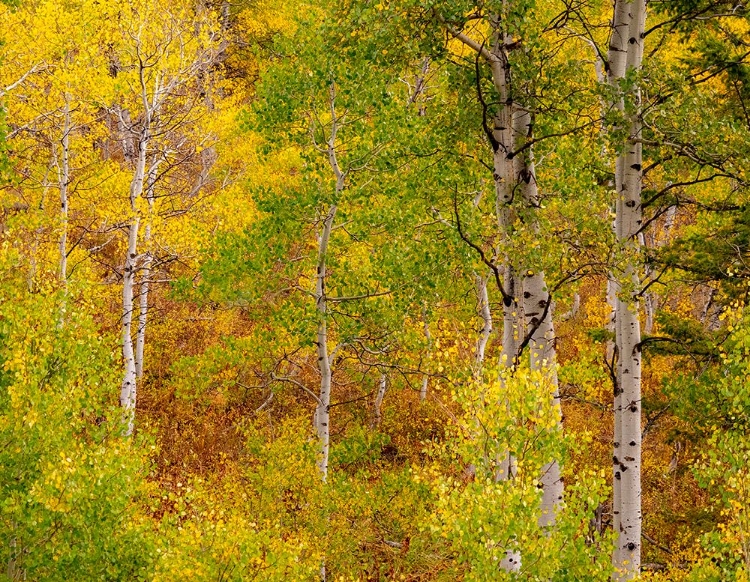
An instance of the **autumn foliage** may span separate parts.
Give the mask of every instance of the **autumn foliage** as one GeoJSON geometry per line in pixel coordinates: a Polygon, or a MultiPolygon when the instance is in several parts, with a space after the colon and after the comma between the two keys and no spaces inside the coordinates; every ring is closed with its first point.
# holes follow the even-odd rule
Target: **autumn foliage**
{"type": "Polygon", "coordinates": [[[0,578],[15,581],[351,580],[750,581],[750,222],[747,174],[750,163],[750,15],[742,3],[710,0],[647,2],[641,62],[631,55],[619,78],[612,73],[618,7],[634,11],[636,2],[563,1],[315,0],[22,0],[0,2],[0,105],[2,109],[0,231],[0,578]],[[632,466],[639,472],[640,543],[625,551],[617,485],[632,466]],[[638,410],[642,449],[638,460],[618,451],[616,415],[638,410]],[[619,401],[629,361],[640,365],[640,400],[619,401]],[[612,317],[616,313],[639,330],[634,346],[612,317]],[[633,230],[618,226],[630,210],[633,230]]]}

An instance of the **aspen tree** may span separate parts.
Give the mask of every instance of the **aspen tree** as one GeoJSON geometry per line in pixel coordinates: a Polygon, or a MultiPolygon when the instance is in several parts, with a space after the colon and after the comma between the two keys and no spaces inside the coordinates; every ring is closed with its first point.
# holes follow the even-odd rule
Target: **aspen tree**
{"type": "Polygon", "coordinates": [[[138,200],[143,194],[147,160],[151,136],[151,124],[157,103],[158,89],[154,91],[153,103],[150,102],[146,77],[147,64],[140,53],[140,42],[136,46],[139,64],[138,77],[143,118],[137,137],[137,149],[133,176],[131,180],[129,198],[131,216],[127,224],[128,242],[124,264],[122,296],[122,352],[124,364],[124,374],[120,395],[120,404],[124,410],[125,435],[130,436],[134,429],[136,400],[137,396],[137,367],[131,328],[134,309],[134,292],[136,281],[136,272],[138,264],[138,252],[139,230],[141,218],[138,206],[138,200]]]}
{"type": "Polygon", "coordinates": [[[67,287],[67,278],[68,274],[67,263],[67,246],[69,211],[68,188],[70,180],[70,133],[72,129],[69,98],[66,94],[63,115],[63,135],[61,141],[61,161],[58,167],[58,174],[61,214],[61,231],[59,245],[60,260],[59,272],[60,280],[64,287],[67,287]]]}
{"type": "MultiPolygon", "coordinates": [[[[539,199],[533,163],[532,116],[520,101],[520,89],[513,86],[511,53],[518,44],[508,30],[501,14],[488,17],[492,37],[488,47],[448,24],[450,34],[470,48],[489,65],[498,104],[491,127],[485,129],[493,149],[493,160],[496,212],[499,235],[507,241],[515,215],[513,207],[516,191],[521,190],[524,204],[533,214],[539,205],[539,199]]],[[[503,265],[503,332],[501,366],[511,368],[516,364],[525,331],[529,336],[527,342],[531,347],[543,349],[543,357],[535,357],[533,349],[530,358],[533,369],[548,368],[553,369],[555,365],[554,332],[552,324],[552,302],[546,287],[544,274],[530,271],[531,277],[520,277],[516,267],[506,258],[503,265]],[[533,310],[529,317],[522,314],[527,306],[533,310]]],[[[552,490],[545,497],[543,515],[554,511],[548,500],[555,499],[555,505],[563,495],[558,462],[552,462],[545,470],[545,487],[552,490]]],[[[513,472],[513,461],[509,456],[500,467],[500,472],[507,475],[513,472]]],[[[559,410],[559,396],[555,390],[554,402],[559,410]]],[[[551,377],[556,384],[556,372],[551,377]]]]}
{"type": "Polygon", "coordinates": [[[152,233],[154,214],[155,188],[159,166],[163,158],[159,158],[151,164],[146,182],[145,196],[148,204],[148,211],[144,233],[144,245],[146,249],[142,259],[139,294],[139,310],[135,349],[135,366],[137,379],[141,379],[143,375],[144,363],[144,353],[149,304],[149,294],[151,271],[151,266],[153,262],[153,252],[150,247],[152,240],[152,233]]]}
{"type": "MultiPolygon", "coordinates": [[[[71,196],[85,179],[83,175],[97,166],[97,158],[89,154],[90,145],[83,133],[94,133],[98,125],[95,109],[88,100],[95,87],[106,93],[107,87],[96,67],[102,63],[97,54],[87,58],[80,55],[91,38],[87,28],[73,25],[74,15],[49,1],[12,10],[14,23],[10,27],[23,29],[4,52],[4,65],[14,82],[0,84],[0,92],[12,120],[8,140],[22,157],[28,156],[27,164],[32,164],[23,172],[41,187],[42,195],[37,206],[42,211],[46,205],[46,189],[56,185],[59,203],[48,207],[55,212],[54,222],[57,241],[57,278],[66,298],[68,293],[69,255],[76,247],[79,241],[70,242],[70,230],[76,226],[71,220],[71,196]],[[27,48],[35,32],[26,28],[52,15],[62,19],[61,28],[71,27],[69,33],[51,32],[40,47],[27,48]],[[51,160],[37,179],[38,158],[43,157],[51,160]],[[54,171],[57,180],[48,180],[54,171]]],[[[64,323],[67,300],[61,304],[60,324],[64,323]]]]}
{"type": "MultiPolygon", "coordinates": [[[[544,272],[528,268],[524,274],[523,285],[523,311],[525,319],[525,329],[529,339],[530,370],[541,371],[548,381],[552,390],[553,408],[557,417],[557,429],[562,430],[560,398],[556,364],[555,333],[552,318],[553,304],[545,279],[544,272]]],[[[546,526],[554,523],[555,515],[563,496],[563,483],[558,460],[552,460],[543,466],[540,481],[543,493],[539,521],[539,526],[546,526]]],[[[515,157],[519,166],[517,174],[525,204],[532,212],[539,207],[540,203],[533,158],[533,148],[527,148],[515,157]]],[[[522,149],[528,140],[532,138],[532,115],[527,111],[520,108],[514,113],[513,126],[516,137],[515,146],[517,151],[522,149]]],[[[533,229],[539,233],[539,224],[532,224],[533,229]]]]}
{"type": "MultiPolygon", "coordinates": [[[[508,47],[513,41],[503,30],[498,15],[491,18],[492,38],[489,49],[446,22],[449,33],[474,51],[489,65],[499,105],[488,134],[492,145],[493,157],[496,217],[500,238],[507,241],[509,229],[513,219],[511,207],[516,179],[512,154],[514,150],[512,120],[513,103],[510,82],[510,63],[508,59],[508,47]]],[[[520,329],[522,324],[518,296],[521,286],[515,269],[506,256],[502,270],[503,320],[502,345],[500,359],[500,368],[511,369],[516,362],[520,329]]],[[[496,474],[498,479],[504,480],[512,476],[514,469],[514,459],[508,452],[500,461],[496,474]]],[[[515,571],[520,568],[520,559],[509,553],[504,569],[515,571]]]]}
{"type": "Polygon", "coordinates": [[[482,326],[477,343],[475,358],[475,376],[481,377],[485,356],[486,347],[492,333],[492,317],[490,309],[487,287],[488,276],[482,276],[475,273],[475,284],[477,303],[477,309],[482,321],[482,326]]]}
{"type": "Polygon", "coordinates": [[[329,207],[323,218],[318,239],[318,257],[316,270],[314,298],[318,315],[317,343],[318,367],[321,379],[317,405],[314,417],[314,422],[319,441],[319,451],[318,466],[323,482],[327,482],[330,445],[330,411],[332,371],[328,343],[328,305],[326,291],[326,263],[329,243],[338,207],[337,203],[346,185],[346,172],[341,169],[337,155],[337,136],[341,122],[336,111],[336,86],[331,82],[329,93],[329,101],[331,120],[331,127],[325,148],[328,161],[335,178],[335,186],[334,201],[329,207]]]}
{"type": "Polygon", "coordinates": [[[639,75],[642,60],[646,6],[642,0],[630,2],[619,0],[615,3],[608,60],[608,79],[617,96],[615,106],[624,116],[628,136],[624,152],[618,155],[615,162],[615,234],[626,262],[621,276],[613,275],[616,308],[614,318],[616,331],[617,363],[617,379],[614,398],[615,427],[614,434],[614,480],[613,523],[617,539],[613,555],[614,577],[619,580],[635,579],[640,570],[641,536],[641,337],[637,290],[639,283],[638,272],[639,233],[642,222],[641,189],[642,160],[640,94],[637,84],[632,90],[624,86],[627,75],[639,75]],[[631,114],[625,107],[625,98],[633,101],[631,114]]]}
{"type": "MultiPolygon", "coordinates": [[[[514,216],[513,204],[517,189],[522,191],[524,205],[533,213],[539,205],[539,200],[533,162],[532,117],[519,101],[518,89],[513,87],[510,54],[516,41],[504,26],[501,15],[494,15],[489,20],[492,36],[489,49],[447,23],[448,30],[454,37],[476,52],[490,67],[498,105],[491,128],[484,127],[493,149],[493,159],[496,212],[499,235],[507,242],[514,216]]],[[[522,278],[506,256],[503,267],[503,335],[500,365],[510,370],[516,364],[525,343],[530,346],[530,362],[532,369],[545,370],[554,389],[552,398],[559,418],[559,394],[555,366],[554,329],[552,323],[552,301],[547,289],[543,273],[528,269],[522,278]],[[529,334],[522,343],[524,333],[529,334]],[[528,307],[530,314],[523,314],[528,307]]],[[[543,496],[539,525],[547,525],[553,522],[555,511],[562,499],[563,488],[558,460],[553,460],[544,466],[541,480],[543,496]]],[[[497,479],[511,478],[515,470],[515,460],[509,452],[500,461],[497,473],[497,479]]],[[[509,571],[519,571],[521,559],[517,553],[509,551],[501,567],[509,571]]]]}
{"type": "MultiPolygon", "coordinates": [[[[166,179],[158,174],[160,165],[183,146],[190,136],[191,126],[199,115],[199,103],[184,94],[216,59],[216,45],[193,37],[195,18],[203,22],[206,17],[178,7],[174,12],[144,7],[140,13],[133,7],[122,16],[121,32],[123,41],[119,48],[118,69],[132,77],[132,92],[121,95],[125,104],[117,103],[111,107],[112,114],[116,115],[124,135],[120,137],[124,142],[135,141],[129,196],[129,216],[126,221],[127,245],[124,261],[122,296],[122,351],[124,370],[119,402],[124,410],[125,435],[133,433],[137,395],[137,382],[144,372],[143,359],[148,317],[150,284],[153,265],[152,245],[156,181],[166,179]],[[139,312],[135,334],[132,330],[136,295],[140,279],[139,312]],[[146,245],[145,253],[138,250],[142,245],[146,245]],[[142,222],[146,226],[141,234],[142,222]]],[[[176,169],[181,164],[171,162],[167,171],[176,169]]],[[[212,22],[206,20],[207,29],[212,22]]]]}
{"type": "Polygon", "coordinates": [[[374,421],[373,423],[375,427],[379,428],[382,420],[382,405],[387,389],[387,375],[381,372],[373,408],[374,410],[374,421]]]}

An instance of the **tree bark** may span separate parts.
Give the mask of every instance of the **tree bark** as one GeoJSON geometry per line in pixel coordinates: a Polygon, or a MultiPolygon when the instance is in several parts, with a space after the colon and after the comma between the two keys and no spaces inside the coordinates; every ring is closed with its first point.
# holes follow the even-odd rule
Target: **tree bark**
{"type": "MultiPolygon", "coordinates": [[[[552,408],[557,420],[557,431],[562,429],[558,379],[556,365],[555,331],[552,318],[553,306],[543,272],[526,269],[523,285],[523,309],[526,333],[530,335],[529,346],[530,370],[542,372],[549,382],[552,392],[552,408]]],[[[563,484],[558,460],[554,459],[543,466],[540,481],[542,488],[542,496],[541,513],[538,519],[539,525],[543,527],[554,524],[556,514],[563,499],[563,484]]],[[[515,157],[517,164],[517,175],[516,182],[520,187],[526,206],[533,212],[540,204],[532,148],[527,148],[522,154],[515,157]]],[[[513,125],[516,138],[515,149],[523,147],[532,136],[532,120],[530,112],[519,108],[514,113],[513,125]]],[[[538,232],[540,227],[535,219],[532,227],[538,232]]]]}
{"type": "Polygon", "coordinates": [[[489,305],[489,300],[487,286],[487,278],[480,275],[475,275],[475,281],[477,300],[478,304],[477,306],[478,312],[482,320],[482,326],[477,343],[475,356],[474,373],[475,377],[481,378],[487,344],[491,336],[492,330],[492,318],[489,305]]]}
{"type": "MultiPolygon", "coordinates": [[[[527,330],[536,327],[529,341],[530,370],[540,371],[546,376],[552,390],[553,398],[552,407],[557,419],[557,430],[562,430],[560,399],[556,365],[555,334],[551,314],[551,304],[544,315],[545,308],[550,300],[542,272],[534,272],[528,269],[524,282],[524,310],[527,330]]],[[[543,465],[540,481],[542,492],[541,514],[537,520],[542,527],[554,524],[556,515],[563,498],[564,489],[559,462],[555,459],[543,465]]]]}
{"type": "Polygon", "coordinates": [[[381,373],[378,389],[374,403],[374,427],[379,428],[382,420],[382,405],[387,388],[387,377],[385,373],[381,373]]]}
{"type": "Polygon", "coordinates": [[[63,131],[61,141],[61,159],[58,165],[58,181],[60,200],[60,220],[59,259],[59,277],[63,293],[60,310],[60,317],[57,327],[62,327],[65,323],[66,318],[68,295],[67,244],[69,220],[69,209],[68,190],[70,182],[70,134],[72,130],[71,115],[69,97],[66,92],[63,115],[63,131]]]}
{"type": "MultiPolygon", "coordinates": [[[[516,177],[516,167],[511,155],[514,150],[514,140],[512,122],[513,105],[510,82],[510,66],[506,49],[506,35],[500,28],[499,20],[493,19],[496,27],[489,63],[498,100],[502,104],[493,122],[492,134],[495,141],[493,157],[493,175],[496,193],[495,199],[497,220],[500,236],[507,241],[513,218],[512,207],[516,177]]],[[[503,268],[506,297],[503,301],[503,338],[500,359],[500,369],[511,369],[515,366],[522,321],[518,299],[520,284],[516,271],[508,257],[505,257],[503,268]]],[[[516,473],[516,460],[511,451],[505,451],[502,456],[496,474],[496,480],[512,479],[516,473]]],[[[519,572],[522,564],[521,553],[509,547],[499,567],[508,572],[519,572]]],[[[501,372],[500,381],[505,382],[501,372]]]]}
{"type": "MultiPolygon", "coordinates": [[[[608,75],[607,80],[617,96],[612,105],[624,112],[624,102],[619,93],[619,84],[625,75],[630,16],[626,0],[615,0],[611,35],[607,58],[608,62],[607,71],[608,75]]],[[[614,343],[607,342],[607,360],[613,362],[616,355],[616,351],[621,345],[620,324],[617,295],[619,287],[616,273],[610,273],[607,282],[607,299],[612,315],[608,326],[615,336],[614,343]]],[[[622,438],[620,404],[620,378],[619,367],[620,361],[618,357],[613,394],[614,426],[613,431],[613,439],[616,453],[622,438]]],[[[620,517],[621,499],[621,485],[619,467],[614,459],[613,478],[613,528],[617,538],[621,529],[620,517]]],[[[618,156],[615,162],[615,214],[618,218],[621,214],[620,192],[623,184],[622,159],[618,156]]],[[[620,563],[619,539],[613,550],[613,564],[616,568],[620,563]]],[[[613,226],[615,237],[619,240],[619,221],[617,217],[613,226]]]]}
{"type": "MultiPolygon", "coordinates": [[[[616,238],[625,259],[625,267],[621,277],[611,277],[615,282],[616,306],[615,322],[618,360],[615,393],[615,428],[613,461],[614,467],[615,497],[613,506],[616,542],[613,558],[614,580],[629,580],[638,577],[640,570],[641,536],[641,358],[640,348],[641,334],[637,290],[640,283],[638,269],[640,246],[638,235],[642,224],[641,191],[642,187],[641,102],[640,91],[637,85],[632,89],[627,89],[629,97],[633,99],[634,112],[627,116],[628,134],[626,151],[616,158],[616,238]]],[[[640,72],[643,54],[643,36],[646,9],[644,0],[616,0],[610,54],[610,83],[619,90],[621,82],[629,71],[640,72]]],[[[624,95],[616,105],[624,113],[624,95]]]]}
{"type": "MultiPolygon", "coordinates": [[[[326,276],[326,262],[329,243],[338,205],[334,202],[329,208],[322,225],[322,229],[318,239],[318,254],[315,291],[314,295],[319,318],[317,338],[318,367],[321,379],[319,396],[314,418],[314,422],[319,442],[318,468],[323,482],[327,482],[330,438],[330,406],[332,374],[328,344],[327,318],[328,314],[325,286],[326,276]]],[[[340,120],[337,116],[335,105],[335,87],[332,83],[330,90],[331,133],[326,145],[326,151],[329,163],[336,180],[334,200],[338,201],[345,187],[346,173],[342,171],[337,158],[336,141],[340,120]]],[[[325,571],[323,566],[323,578],[325,571]]]]}
{"type": "Polygon", "coordinates": [[[70,133],[72,129],[71,124],[71,115],[68,97],[66,94],[64,109],[63,132],[61,142],[62,151],[61,154],[61,164],[59,168],[59,187],[61,210],[61,231],[59,245],[60,262],[59,271],[60,280],[65,290],[67,287],[67,251],[68,217],[69,212],[68,189],[70,181],[70,133]]]}
{"type": "Polygon", "coordinates": [[[135,282],[135,273],[137,266],[137,245],[139,226],[139,218],[135,215],[128,228],[128,247],[123,278],[122,306],[123,310],[122,335],[122,351],[124,363],[124,376],[121,388],[120,403],[124,410],[123,417],[125,437],[132,435],[134,427],[136,399],[136,375],[135,358],[131,331],[133,310],[133,290],[135,282]]]}
{"type": "Polygon", "coordinates": [[[153,262],[153,255],[150,247],[152,231],[152,225],[155,194],[154,190],[161,158],[155,160],[150,167],[146,181],[146,198],[148,205],[148,216],[144,231],[143,243],[146,248],[140,269],[139,312],[136,340],[135,359],[136,375],[138,380],[142,379],[144,367],[144,357],[145,341],[148,318],[151,267],[153,262]]]}
{"type": "Polygon", "coordinates": [[[327,317],[327,305],[325,291],[326,263],[327,249],[333,224],[337,209],[337,205],[332,205],[323,221],[323,228],[319,238],[315,299],[319,318],[317,338],[318,369],[321,376],[319,398],[315,413],[315,425],[320,446],[318,466],[323,482],[327,482],[330,436],[330,410],[331,382],[332,376],[328,346],[327,317]]]}
{"type": "Polygon", "coordinates": [[[132,334],[132,323],[134,307],[134,291],[138,257],[138,245],[140,218],[136,200],[143,194],[147,155],[150,138],[150,123],[152,111],[148,102],[143,71],[141,70],[142,99],[144,104],[144,116],[143,125],[139,135],[136,163],[130,189],[130,208],[131,216],[128,227],[128,246],[124,265],[122,302],[123,314],[122,349],[124,364],[124,374],[119,402],[124,410],[123,418],[125,427],[124,434],[128,436],[132,435],[134,428],[137,391],[137,380],[134,345],[132,334]]]}

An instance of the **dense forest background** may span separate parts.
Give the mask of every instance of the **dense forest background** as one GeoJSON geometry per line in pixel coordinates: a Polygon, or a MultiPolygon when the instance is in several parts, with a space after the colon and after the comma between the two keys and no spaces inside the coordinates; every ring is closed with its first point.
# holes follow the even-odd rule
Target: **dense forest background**
{"type": "Polygon", "coordinates": [[[0,94],[2,109],[0,233],[0,578],[15,581],[160,580],[552,580],[749,581],[750,577],[750,208],[750,15],[742,0],[290,0],[4,0],[0,5],[0,94]]]}

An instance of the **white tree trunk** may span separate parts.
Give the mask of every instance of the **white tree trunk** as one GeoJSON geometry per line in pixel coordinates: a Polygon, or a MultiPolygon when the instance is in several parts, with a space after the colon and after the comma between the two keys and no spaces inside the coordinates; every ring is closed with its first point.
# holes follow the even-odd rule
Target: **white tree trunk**
{"type": "Polygon", "coordinates": [[[122,305],[123,309],[122,334],[122,351],[124,363],[124,376],[121,388],[120,403],[124,410],[123,421],[125,425],[124,434],[128,436],[132,435],[134,427],[136,399],[136,371],[132,335],[131,331],[133,310],[134,306],[133,301],[135,278],[135,273],[137,266],[137,245],[139,225],[139,219],[136,215],[132,220],[128,230],[128,247],[123,277],[123,284],[122,305]]]}
{"type": "MultiPolygon", "coordinates": [[[[330,404],[332,375],[328,343],[327,319],[328,315],[325,286],[326,282],[326,262],[329,242],[337,210],[337,203],[330,206],[322,224],[321,232],[318,238],[318,255],[316,277],[315,300],[319,319],[317,335],[318,368],[321,378],[320,390],[314,420],[320,447],[318,462],[318,467],[323,482],[327,482],[330,438],[330,404]]],[[[335,87],[332,83],[330,90],[331,131],[326,148],[329,164],[336,179],[335,192],[335,200],[338,201],[345,187],[346,173],[340,169],[336,149],[336,141],[340,120],[337,116],[335,106],[335,87]]],[[[325,578],[325,564],[321,570],[322,577],[325,578]]]]}
{"type": "MultiPolygon", "coordinates": [[[[511,123],[511,105],[505,105],[495,120],[495,137],[499,144],[493,158],[494,162],[496,194],[496,210],[500,237],[507,237],[512,221],[511,203],[513,202],[513,189],[515,182],[514,162],[508,156],[514,147],[511,123]]],[[[510,261],[506,260],[503,269],[504,277],[503,284],[506,295],[503,301],[503,338],[499,364],[501,369],[512,369],[515,365],[522,325],[518,295],[520,291],[520,282],[515,270],[510,261]]],[[[500,458],[495,478],[499,481],[512,479],[517,472],[515,456],[509,451],[505,451],[500,458]]],[[[521,552],[508,548],[499,567],[508,572],[519,572],[522,564],[521,552]]],[[[498,64],[493,67],[493,76],[496,88],[501,89],[500,102],[507,103],[508,97],[505,68],[498,64]]]]}
{"type": "Polygon", "coordinates": [[[132,334],[132,323],[134,307],[134,293],[135,281],[138,259],[138,244],[140,220],[137,205],[137,199],[143,192],[146,161],[149,138],[149,127],[146,121],[140,135],[138,153],[133,177],[130,189],[130,204],[131,216],[128,228],[128,246],[124,264],[122,304],[123,312],[122,349],[124,364],[124,375],[121,388],[120,403],[124,410],[125,436],[131,436],[134,428],[137,388],[136,383],[137,379],[134,346],[132,334]]]}
{"type": "Polygon", "coordinates": [[[332,376],[328,346],[327,317],[327,306],[325,290],[326,264],[327,249],[333,224],[337,209],[336,205],[332,205],[329,210],[323,222],[323,228],[319,238],[318,256],[315,297],[319,318],[317,337],[318,368],[321,378],[318,404],[316,408],[314,420],[320,447],[318,462],[318,466],[323,482],[327,482],[330,436],[330,404],[332,376]]]}
{"type": "MultiPolygon", "coordinates": [[[[630,15],[628,9],[629,3],[625,0],[615,0],[611,35],[608,53],[607,81],[615,91],[619,91],[619,82],[625,77],[630,15]]],[[[612,314],[608,326],[609,331],[613,332],[615,337],[614,342],[607,341],[607,360],[612,362],[616,351],[621,346],[620,331],[620,324],[617,295],[619,287],[616,273],[610,273],[607,282],[607,301],[610,306],[612,314]]],[[[619,369],[620,361],[618,357],[613,399],[614,421],[613,438],[616,453],[622,438],[620,404],[620,376],[619,369]]],[[[613,529],[617,537],[620,531],[621,483],[617,460],[613,458],[613,529]]],[[[621,214],[620,192],[623,184],[622,159],[618,156],[615,163],[615,214],[618,218],[621,214]]],[[[615,544],[613,552],[613,565],[618,567],[620,559],[619,545],[615,544]]],[[[617,96],[612,104],[620,110],[624,111],[624,102],[621,96],[617,96]]],[[[619,240],[619,221],[617,217],[614,224],[615,236],[619,240]]]]}
{"type": "MultiPolygon", "coordinates": [[[[530,370],[541,371],[546,375],[553,389],[552,408],[557,419],[557,430],[562,430],[559,390],[556,363],[555,333],[552,319],[553,305],[547,287],[543,272],[526,269],[523,285],[523,310],[525,322],[525,333],[530,335],[529,346],[530,370]]],[[[541,514],[538,519],[540,527],[554,524],[556,514],[563,497],[563,484],[558,460],[552,460],[543,466],[540,480],[542,492],[541,514]]],[[[528,148],[522,154],[515,157],[517,176],[516,182],[520,187],[526,206],[532,210],[538,208],[540,203],[535,171],[532,148],[528,148]]],[[[531,138],[532,122],[530,112],[518,108],[514,113],[513,123],[517,150],[531,138]]],[[[538,231],[538,223],[531,225],[538,231]]]]}
{"type": "MultiPolygon", "coordinates": [[[[135,358],[136,375],[139,381],[143,377],[145,340],[148,317],[149,297],[149,291],[151,271],[152,255],[148,250],[144,255],[141,267],[141,280],[139,292],[139,307],[138,324],[136,337],[135,358]]],[[[144,243],[148,243],[151,236],[151,225],[147,224],[144,230],[144,243]]]]}
{"type": "Polygon", "coordinates": [[[155,196],[154,190],[161,158],[154,161],[150,167],[146,181],[146,197],[148,204],[148,216],[144,231],[143,243],[146,248],[140,270],[139,310],[138,325],[136,337],[135,359],[136,375],[138,380],[142,379],[144,367],[144,357],[145,341],[148,318],[150,281],[153,256],[150,246],[151,242],[153,213],[155,196]]]}
{"type": "MultiPolygon", "coordinates": [[[[318,259],[316,273],[316,280],[315,297],[319,320],[317,334],[317,343],[318,367],[321,378],[318,401],[314,415],[314,424],[319,442],[318,469],[323,483],[327,483],[330,446],[330,402],[331,396],[332,374],[328,344],[327,317],[327,306],[325,286],[327,249],[337,210],[335,203],[330,208],[323,222],[322,232],[319,236],[318,245],[318,259]]],[[[334,150],[336,122],[334,117],[334,127],[329,145],[329,158],[335,171],[339,170],[334,150]]],[[[320,567],[321,582],[326,582],[326,567],[324,557],[320,567]]],[[[337,195],[339,191],[339,185],[343,190],[343,175],[339,176],[337,171],[337,195]]]]}
{"type": "Polygon", "coordinates": [[[477,309],[482,321],[482,326],[477,343],[475,358],[474,373],[477,378],[481,378],[485,355],[486,347],[492,332],[492,318],[489,305],[489,300],[487,288],[487,277],[483,277],[479,275],[475,275],[475,281],[477,301],[478,302],[477,309]]]}
{"type": "Polygon", "coordinates": [[[387,377],[385,373],[381,373],[378,390],[374,402],[374,427],[380,427],[382,419],[382,405],[387,388],[387,377]]]}
{"type": "MultiPolygon", "coordinates": [[[[634,289],[624,289],[618,284],[616,306],[616,324],[618,328],[618,379],[615,400],[614,477],[619,498],[615,498],[614,507],[617,540],[613,560],[615,580],[629,580],[638,577],[640,570],[641,534],[642,515],[641,510],[641,336],[637,290],[640,283],[638,269],[640,245],[638,236],[642,223],[641,191],[642,185],[642,158],[640,104],[640,91],[636,88],[633,92],[635,111],[628,116],[628,138],[626,151],[617,158],[616,173],[617,204],[616,221],[616,233],[620,248],[625,258],[624,274],[618,281],[628,282],[634,289]]],[[[613,74],[640,71],[643,55],[643,34],[645,23],[645,0],[635,0],[628,3],[616,0],[613,41],[621,49],[626,46],[625,67],[610,72],[612,82],[620,79],[613,74]]],[[[617,54],[617,66],[621,67],[621,54],[617,54]]]]}
{"type": "MultiPolygon", "coordinates": [[[[540,371],[546,375],[553,390],[553,409],[558,419],[557,424],[558,430],[562,430],[559,390],[556,366],[555,337],[552,315],[552,304],[548,305],[549,297],[543,273],[528,270],[524,282],[524,310],[527,330],[536,329],[531,336],[528,347],[530,352],[530,369],[540,371]]],[[[540,481],[542,488],[541,514],[538,520],[540,527],[554,524],[556,514],[562,501],[564,488],[558,460],[552,460],[543,467],[540,481]]]]}
{"type": "MultiPolygon", "coordinates": [[[[72,129],[69,98],[66,93],[63,116],[63,131],[61,141],[61,159],[58,164],[58,186],[60,198],[60,220],[59,259],[59,277],[63,292],[60,309],[60,318],[58,322],[58,327],[65,325],[68,298],[67,271],[67,245],[69,218],[69,210],[68,189],[70,181],[70,133],[72,129]]],[[[57,159],[56,152],[53,157],[57,159]]],[[[53,154],[55,149],[53,145],[53,154]]]]}
{"type": "Polygon", "coordinates": [[[59,187],[61,210],[61,231],[59,245],[60,262],[59,271],[60,280],[64,288],[67,289],[67,251],[68,217],[69,212],[68,189],[70,181],[70,132],[72,131],[70,107],[67,95],[66,96],[64,110],[63,132],[61,142],[62,151],[61,154],[61,163],[59,169],[59,187]]]}
{"type": "MultiPolygon", "coordinates": [[[[513,220],[511,206],[513,202],[516,179],[516,166],[511,155],[515,148],[512,123],[513,105],[510,92],[510,67],[505,49],[506,37],[502,31],[497,30],[493,39],[493,46],[489,61],[498,102],[502,104],[494,120],[492,131],[496,144],[493,159],[494,177],[496,193],[496,212],[500,237],[507,239],[513,220]]],[[[503,268],[504,278],[503,284],[506,296],[503,300],[503,338],[499,367],[509,369],[515,366],[518,347],[522,324],[518,295],[521,287],[515,269],[506,257],[503,268]]],[[[516,472],[516,459],[509,450],[502,454],[496,474],[496,480],[512,479],[516,472]]],[[[521,553],[508,547],[499,567],[508,572],[519,572],[522,564],[521,553]]]]}

